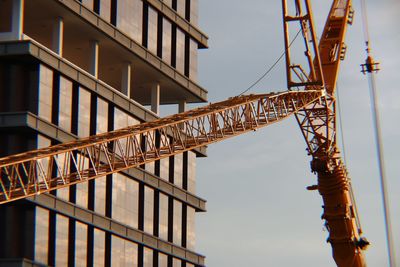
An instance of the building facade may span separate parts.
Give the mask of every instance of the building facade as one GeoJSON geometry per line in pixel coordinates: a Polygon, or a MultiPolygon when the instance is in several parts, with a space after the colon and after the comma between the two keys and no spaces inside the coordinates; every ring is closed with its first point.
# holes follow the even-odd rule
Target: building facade
{"type": "MultiPolygon", "coordinates": [[[[197,61],[198,49],[207,48],[207,36],[198,29],[198,0],[0,0],[0,157],[60,143],[157,119],[162,104],[175,104],[178,111],[184,111],[187,103],[206,102],[208,93],[197,82],[197,61]]],[[[0,206],[0,266],[96,266],[181,267],[204,266],[204,257],[195,251],[195,213],[205,211],[205,201],[195,194],[196,157],[205,156],[205,149],[199,149],[95,180],[0,206]]],[[[89,166],[89,160],[82,156],[79,161],[89,166]]],[[[66,162],[60,169],[71,167],[66,162]]]]}

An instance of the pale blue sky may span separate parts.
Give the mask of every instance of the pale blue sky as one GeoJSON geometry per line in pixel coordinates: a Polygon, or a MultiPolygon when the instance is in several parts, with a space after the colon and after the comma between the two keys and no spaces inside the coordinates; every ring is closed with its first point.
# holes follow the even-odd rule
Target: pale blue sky
{"type": "MultiPolygon", "coordinates": [[[[320,218],[322,201],[318,193],[305,191],[305,187],[315,183],[316,177],[310,173],[309,163],[310,159],[305,153],[305,143],[293,117],[283,122],[243,136],[210,146],[208,150],[208,158],[198,159],[198,194],[208,200],[208,213],[197,214],[197,250],[207,256],[207,267],[221,267],[250,266],[254,267],[277,266],[335,266],[331,256],[330,245],[325,242],[328,233],[323,230],[323,222],[320,218]]],[[[200,0],[200,28],[210,36],[210,48],[200,52],[200,84],[209,90],[209,101],[214,102],[237,94],[245,89],[271,65],[283,51],[281,1],[253,0],[249,1],[231,0],[200,0]]],[[[387,266],[387,256],[378,176],[367,79],[361,74],[359,65],[365,60],[361,21],[360,0],[354,0],[356,13],[355,22],[349,29],[347,41],[348,51],[340,73],[339,85],[346,149],[347,165],[352,178],[362,225],[366,236],[372,244],[366,254],[369,266],[387,266]]],[[[396,0],[367,1],[373,53],[383,69],[377,76],[377,84],[380,96],[382,124],[396,251],[400,256],[400,141],[400,93],[398,73],[400,36],[399,22],[400,2],[396,0]]],[[[283,60],[267,78],[254,89],[252,93],[285,90],[286,80],[283,60]]],[[[317,1],[313,0],[315,18],[320,34],[331,1],[325,0],[317,1]]]]}

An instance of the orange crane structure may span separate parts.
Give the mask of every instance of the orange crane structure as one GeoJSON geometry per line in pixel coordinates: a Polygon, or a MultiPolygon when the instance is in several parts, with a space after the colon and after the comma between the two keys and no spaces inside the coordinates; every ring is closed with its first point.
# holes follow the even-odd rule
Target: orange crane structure
{"type": "Polygon", "coordinates": [[[229,138],[278,122],[292,115],[295,116],[307,144],[307,150],[311,158],[311,171],[317,174],[318,180],[316,185],[308,187],[309,190],[318,190],[323,200],[323,213],[322,217],[329,232],[328,240],[332,247],[334,260],[339,267],[356,267],[367,266],[362,251],[369,243],[362,235],[349,177],[338,150],[336,135],[336,109],[335,86],[339,69],[340,61],[344,59],[346,48],[344,42],[347,26],[352,23],[353,13],[351,0],[334,0],[318,45],[313,22],[313,15],[309,0],[282,0],[288,91],[279,93],[237,96],[224,101],[150,122],[46,148],[7,157],[0,159],[0,204],[32,196],[93,179],[129,168],[137,167],[141,165],[229,138]],[[293,32],[292,25],[297,26],[304,39],[305,57],[308,65],[304,68],[300,65],[292,63],[290,33],[293,32]]]}

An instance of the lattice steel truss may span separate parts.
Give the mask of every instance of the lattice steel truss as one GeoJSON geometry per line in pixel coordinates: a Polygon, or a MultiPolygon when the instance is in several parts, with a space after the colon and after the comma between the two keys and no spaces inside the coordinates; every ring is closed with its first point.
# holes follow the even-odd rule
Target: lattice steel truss
{"type": "Polygon", "coordinates": [[[63,144],[16,155],[0,159],[0,203],[7,202],[83,182],[102,176],[134,167],[231,137],[277,122],[285,118],[309,105],[319,101],[322,95],[320,91],[295,92],[291,91],[275,94],[253,95],[236,97],[204,107],[151,122],[145,123],[63,144]]]}

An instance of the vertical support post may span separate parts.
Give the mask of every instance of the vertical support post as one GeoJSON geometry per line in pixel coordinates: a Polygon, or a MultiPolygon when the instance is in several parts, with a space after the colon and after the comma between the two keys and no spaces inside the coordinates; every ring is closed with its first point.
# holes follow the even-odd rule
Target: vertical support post
{"type": "Polygon", "coordinates": [[[98,78],[98,64],[99,46],[99,42],[95,40],[91,40],[93,41],[90,41],[90,51],[89,72],[94,76],[97,78],[98,78]]]}
{"type": "Polygon", "coordinates": [[[24,12],[24,0],[15,0],[13,1],[12,14],[12,39],[16,40],[20,40],[22,39],[23,29],[23,22],[24,16],[23,18],[24,12]]]}
{"type": "Polygon", "coordinates": [[[160,84],[157,83],[157,84],[152,85],[151,92],[151,111],[152,111],[158,115],[159,115],[160,109],[160,84]]]}
{"type": "Polygon", "coordinates": [[[62,57],[63,53],[63,46],[64,28],[64,24],[63,19],[64,18],[58,17],[53,26],[52,46],[52,50],[62,57]]]}
{"type": "Polygon", "coordinates": [[[131,63],[129,62],[124,62],[122,68],[122,73],[121,88],[121,92],[127,96],[129,98],[130,98],[131,84],[131,68],[132,70],[131,63]]]}
{"type": "Polygon", "coordinates": [[[187,107],[187,102],[184,100],[180,100],[179,103],[178,112],[181,113],[186,111],[187,107]]]}

